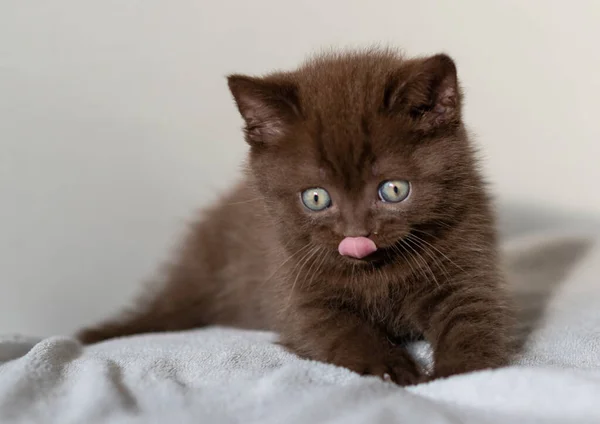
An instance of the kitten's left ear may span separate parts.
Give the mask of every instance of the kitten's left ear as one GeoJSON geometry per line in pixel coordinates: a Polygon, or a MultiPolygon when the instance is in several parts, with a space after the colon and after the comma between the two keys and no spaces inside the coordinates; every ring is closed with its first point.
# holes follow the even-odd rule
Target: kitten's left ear
{"type": "Polygon", "coordinates": [[[389,111],[409,114],[415,122],[418,129],[426,131],[447,126],[458,124],[461,118],[461,95],[458,83],[456,66],[451,58],[444,54],[439,54],[413,63],[405,69],[401,69],[389,80],[384,97],[384,107],[389,111]]]}
{"type": "Polygon", "coordinates": [[[240,75],[230,75],[228,79],[228,85],[246,125],[245,127],[246,141],[252,146],[264,146],[276,142],[287,130],[292,122],[300,116],[300,110],[297,86],[292,82],[280,77],[274,77],[258,78],[240,75]]]}

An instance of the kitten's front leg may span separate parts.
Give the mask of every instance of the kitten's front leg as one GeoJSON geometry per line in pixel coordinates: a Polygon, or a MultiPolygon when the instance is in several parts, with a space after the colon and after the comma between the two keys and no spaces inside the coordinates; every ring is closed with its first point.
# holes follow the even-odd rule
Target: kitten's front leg
{"type": "Polygon", "coordinates": [[[464,281],[450,283],[437,287],[419,299],[415,299],[418,311],[416,315],[425,336],[433,346],[435,366],[433,378],[446,377],[451,375],[507,365],[512,355],[512,347],[510,336],[512,317],[508,308],[506,297],[499,285],[494,283],[493,276],[487,276],[488,280],[479,286],[465,277],[464,281]]]}
{"type": "Polygon", "coordinates": [[[424,380],[424,376],[418,366],[405,349],[393,346],[383,332],[373,327],[359,317],[349,312],[322,307],[311,306],[302,308],[290,315],[281,333],[281,344],[302,357],[329,363],[348,368],[362,375],[374,375],[386,379],[390,379],[400,385],[416,384],[424,380]]]}

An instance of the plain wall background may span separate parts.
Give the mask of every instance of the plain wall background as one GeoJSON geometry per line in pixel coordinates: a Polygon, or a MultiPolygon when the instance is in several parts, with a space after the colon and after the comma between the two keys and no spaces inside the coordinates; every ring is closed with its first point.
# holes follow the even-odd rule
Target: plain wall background
{"type": "Polygon", "coordinates": [[[143,278],[150,276],[178,238],[195,208],[204,205],[233,182],[246,149],[240,133],[241,123],[226,87],[224,75],[231,72],[261,73],[276,68],[291,68],[313,50],[329,46],[363,46],[378,42],[400,46],[413,55],[445,51],[455,58],[467,97],[466,117],[479,142],[487,172],[501,203],[600,214],[599,118],[600,86],[600,2],[596,0],[413,1],[392,0],[296,1],[110,0],[96,1],[66,0],[41,1],[1,0],[0,5],[0,331],[41,335],[70,332],[103,316],[129,300],[143,278]]]}

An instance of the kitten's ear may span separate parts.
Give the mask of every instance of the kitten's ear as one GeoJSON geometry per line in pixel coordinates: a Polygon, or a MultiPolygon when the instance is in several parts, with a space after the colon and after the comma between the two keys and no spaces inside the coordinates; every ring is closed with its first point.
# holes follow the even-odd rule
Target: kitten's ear
{"type": "Polygon", "coordinates": [[[414,120],[418,129],[427,131],[446,126],[454,125],[460,122],[461,108],[461,95],[458,83],[456,67],[452,59],[444,54],[439,54],[415,63],[405,69],[401,69],[389,79],[384,96],[384,108],[390,112],[408,113],[414,120]]]}
{"type": "Polygon", "coordinates": [[[228,79],[228,86],[234,98],[240,113],[245,122],[246,141],[251,145],[267,145],[274,142],[285,133],[290,124],[300,115],[300,110],[297,87],[293,82],[282,79],[270,78],[265,79],[239,75],[230,75],[228,79]]]}

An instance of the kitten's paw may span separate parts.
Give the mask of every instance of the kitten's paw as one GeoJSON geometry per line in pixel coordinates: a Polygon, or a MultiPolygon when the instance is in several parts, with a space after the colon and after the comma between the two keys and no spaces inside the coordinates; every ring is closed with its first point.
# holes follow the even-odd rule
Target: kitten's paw
{"type": "Polygon", "coordinates": [[[401,366],[400,367],[394,366],[381,366],[369,370],[362,374],[367,375],[372,375],[380,377],[385,381],[393,382],[401,386],[415,385],[425,381],[425,376],[420,373],[401,366]]]}
{"type": "Polygon", "coordinates": [[[389,358],[385,361],[383,363],[367,365],[361,374],[377,376],[381,378],[385,381],[390,381],[402,386],[415,385],[420,383],[426,381],[427,377],[416,363],[407,355],[401,355],[398,357],[389,358]]]}

